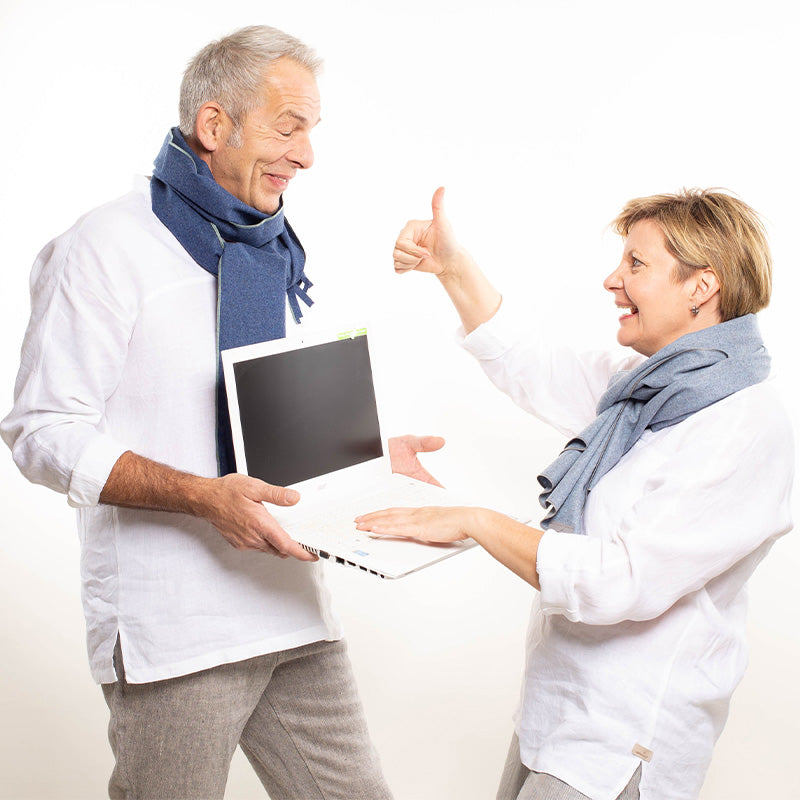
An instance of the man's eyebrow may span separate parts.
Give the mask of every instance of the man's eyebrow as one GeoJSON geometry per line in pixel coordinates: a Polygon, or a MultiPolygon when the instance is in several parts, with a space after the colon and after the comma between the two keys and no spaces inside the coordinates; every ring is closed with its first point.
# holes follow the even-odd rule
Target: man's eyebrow
{"type": "MultiPolygon", "coordinates": [[[[308,118],[298,112],[291,110],[286,110],[279,116],[279,120],[284,118],[289,117],[297,121],[301,124],[308,127],[310,123],[308,118]]],[[[314,125],[318,124],[321,120],[321,118],[318,118],[314,125]]]]}

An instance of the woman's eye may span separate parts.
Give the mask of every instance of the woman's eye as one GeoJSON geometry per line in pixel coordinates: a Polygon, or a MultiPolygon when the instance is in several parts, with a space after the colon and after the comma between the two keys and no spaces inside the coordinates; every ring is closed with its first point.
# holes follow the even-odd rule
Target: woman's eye
{"type": "Polygon", "coordinates": [[[633,257],[632,260],[632,267],[635,268],[643,266],[643,262],[641,261],[637,258],[633,257]]]}

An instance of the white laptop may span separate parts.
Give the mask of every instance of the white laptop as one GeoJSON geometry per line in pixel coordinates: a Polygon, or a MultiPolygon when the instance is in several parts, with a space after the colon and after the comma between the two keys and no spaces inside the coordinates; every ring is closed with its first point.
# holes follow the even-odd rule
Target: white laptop
{"type": "Polygon", "coordinates": [[[387,444],[381,430],[366,327],[328,335],[313,335],[297,339],[283,339],[222,351],[222,358],[238,472],[281,486],[291,486],[299,491],[302,499],[293,507],[267,506],[270,513],[289,534],[307,550],[335,563],[348,565],[384,578],[398,578],[471,548],[472,540],[449,544],[427,544],[404,539],[374,537],[355,529],[355,516],[383,508],[459,504],[453,494],[437,486],[392,473],[387,444]]]}

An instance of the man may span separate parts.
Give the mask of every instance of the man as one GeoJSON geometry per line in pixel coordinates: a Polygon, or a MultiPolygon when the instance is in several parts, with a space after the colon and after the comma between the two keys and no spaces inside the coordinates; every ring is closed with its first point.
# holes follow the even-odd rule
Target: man
{"type": "MultiPolygon", "coordinates": [[[[297,493],[235,473],[219,369],[219,349],[287,335],[286,305],[299,322],[299,299],[310,305],[302,246],[283,216],[282,194],[292,177],[314,163],[310,135],[321,114],[315,75],[321,64],[313,52],[294,38],[269,27],[250,27],[208,45],[188,65],[181,88],[180,127],[169,132],[152,174],[125,197],[92,211],[41,251],[31,279],[32,314],[24,344],[13,409],[0,428],[19,468],[31,480],[63,492],[78,510],[84,602],[90,665],[110,708],[110,739],[116,762],[109,787],[111,798],[222,798],[234,747],[239,743],[273,798],[385,798],[390,796],[369,739],[346,652],[314,559],[281,529],[262,503],[297,503],[297,493]]],[[[422,469],[414,452],[438,447],[440,442],[404,437],[393,444],[394,468],[408,473],[422,469]]]]}

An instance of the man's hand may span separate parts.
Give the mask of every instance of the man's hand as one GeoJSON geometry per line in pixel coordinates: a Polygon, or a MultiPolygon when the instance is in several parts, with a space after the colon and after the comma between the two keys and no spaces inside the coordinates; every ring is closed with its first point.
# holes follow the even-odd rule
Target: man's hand
{"type": "Polygon", "coordinates": [[[305,561],[314,561],[318,558],[304,549],[288,535],[268,512],[263,503],[287,506],[295,504],[299,499],[299,494],[293,490],[275,486],[245,475],[233,474],[218,478],[206,478],[183,472],[127,451],[116,462],[100,496],[100,502],[125,507],[184,513],[208,520],[233,547],[240,550],[256,550],[305,561]]]}
{"type": "Polygon", "coordinates": [[[431,452],[441,449],[446,442],[442,437],[432,436],[422,436],[404,435],[404,436],[389,438],[388,443],[392,472],[402,474],[438,486],[443,485],[422,466],[416,454],[423,452],[431,452]]]}
{"type": "Polygon", "coordinates": [[[286,533],[267,510],[263,503],[285,506],[295,505],[300,496],[295,490],[274,486],[254,478],[238,474],[231,474],[214,480],[214,486],[210,492],[211,505],[205,516],[233,547],[240,550],[257,550],[274,554],[284,558],[291,556],[301,561],[314,561],[318,558],[307,551],[286,533]]]}

